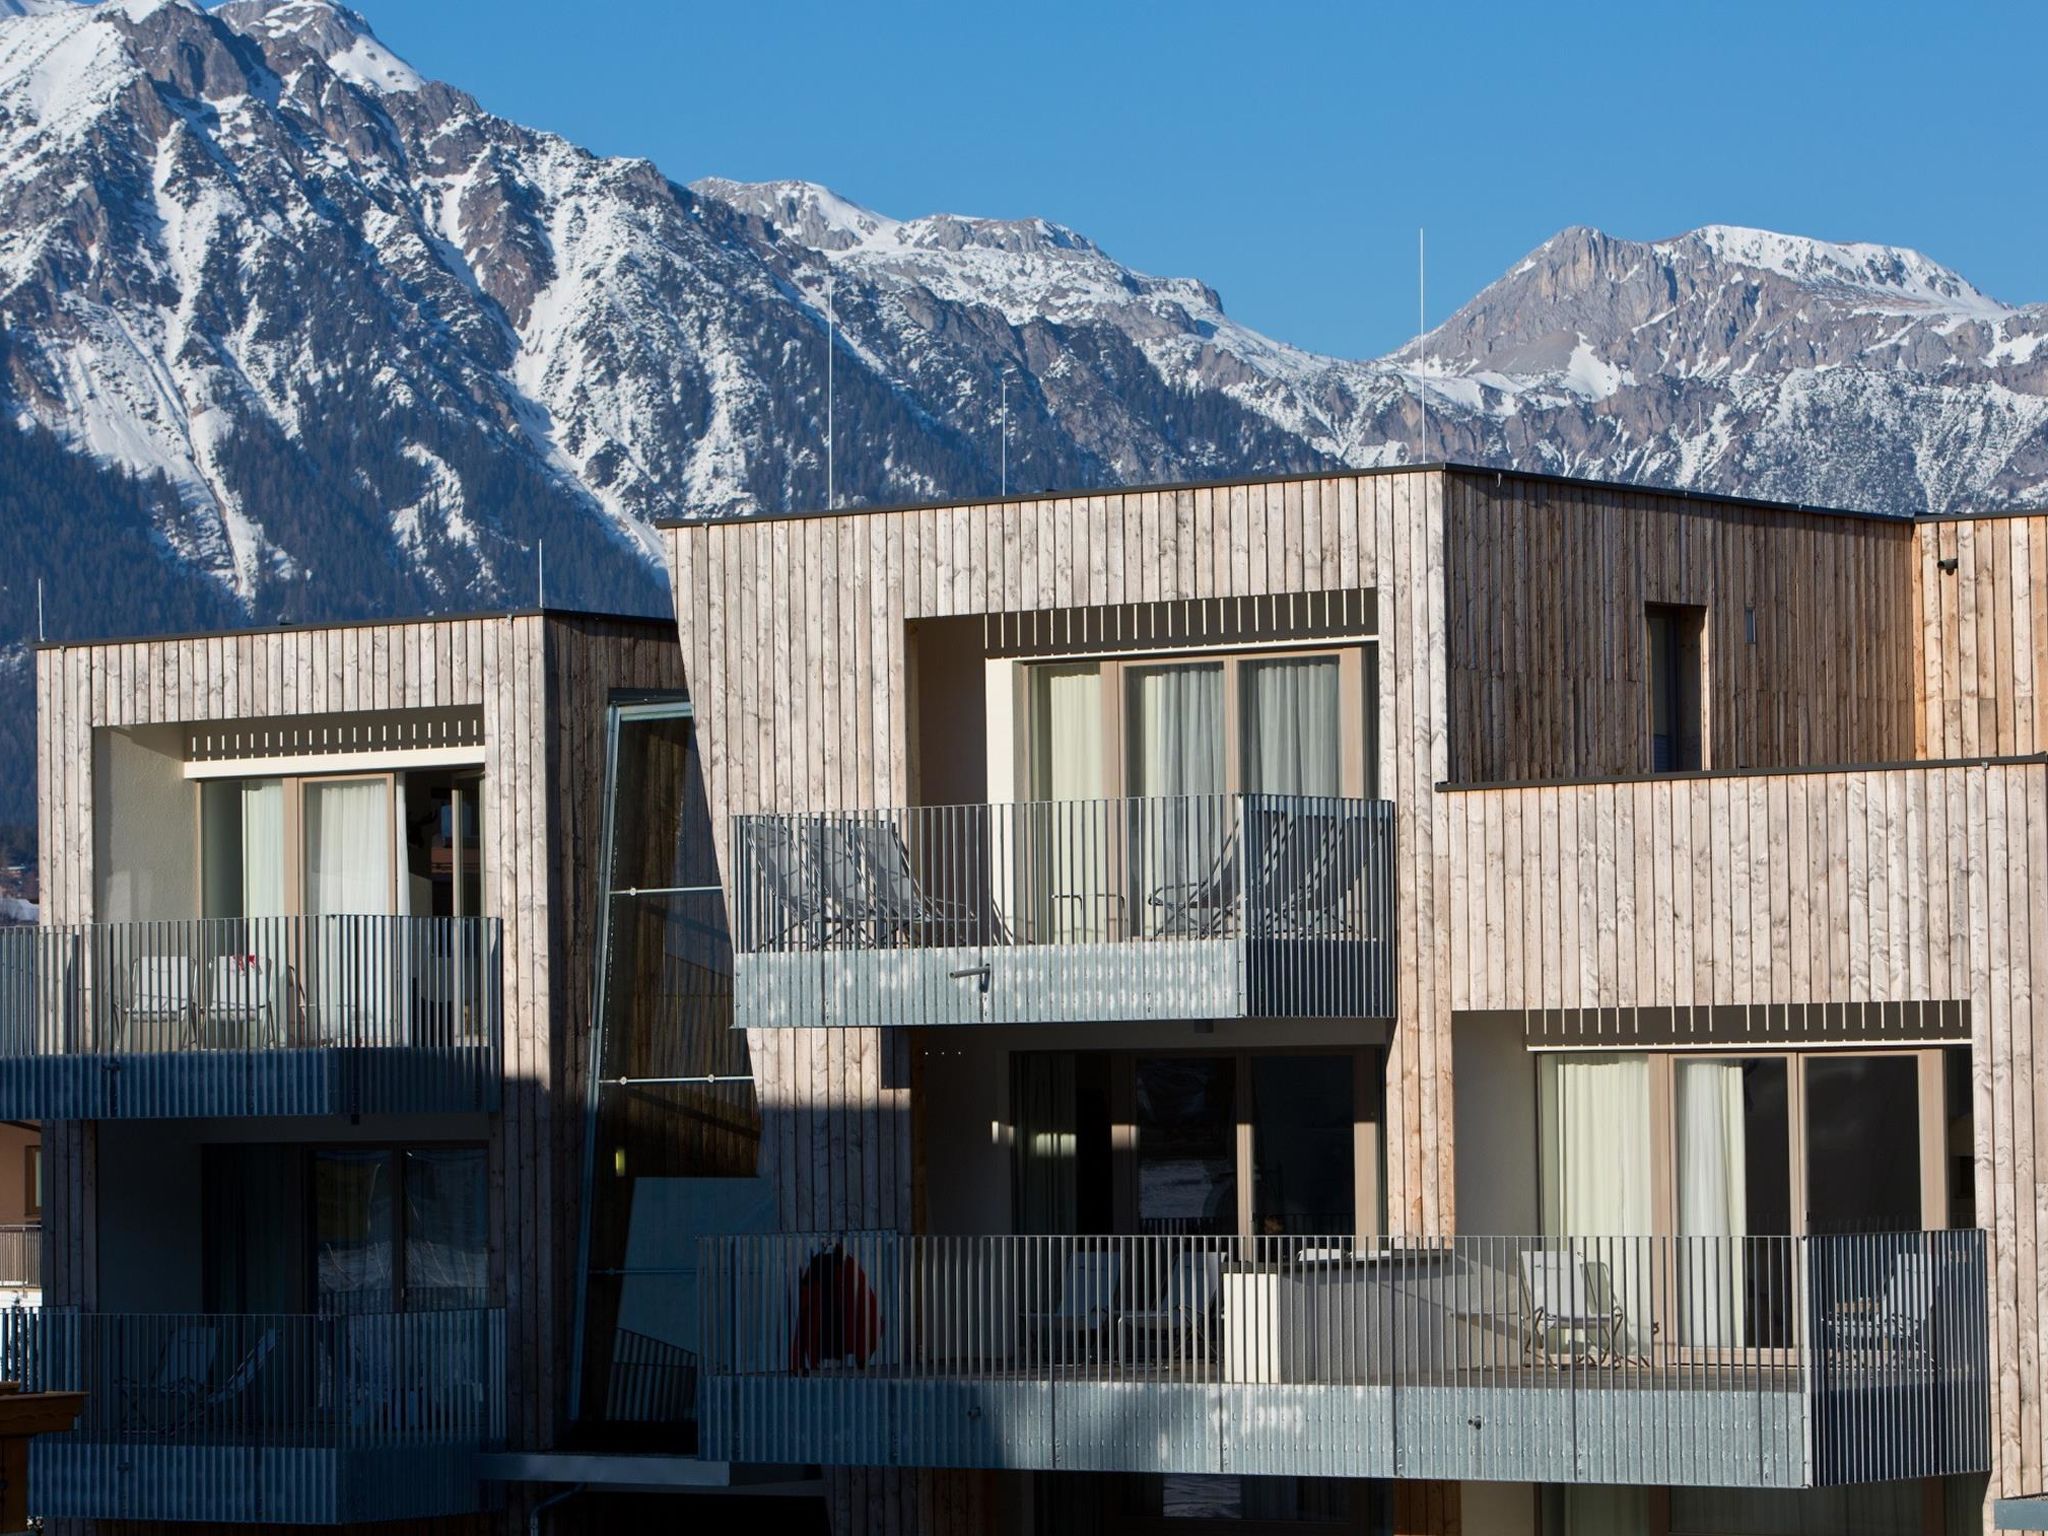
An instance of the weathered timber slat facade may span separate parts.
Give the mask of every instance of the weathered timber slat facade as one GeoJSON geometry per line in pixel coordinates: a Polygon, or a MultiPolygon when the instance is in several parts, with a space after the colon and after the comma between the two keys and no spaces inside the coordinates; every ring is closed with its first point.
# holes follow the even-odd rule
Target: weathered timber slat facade
{"type": "MultiPolygon", "coordinates": [[[[665,622],[534,611],[514,615],[256,631],[201,637],[48,647],[38,654],[40,850],[44,921],[60,924],[95,920],[95,733],[111,729],[349,713],[480,708],[483,722],[485,908],[503,923],[504,1077],[500,1112],[488,1119],[495,1244],[490,1285],[506,1309],[507,1434],[513,1446],[547,1447],[559,1431],[566,1401],[581,1169],[585,1053],[603,795],[606,706],[613,690],[681,689],[680,654],[665,622]]],[[[45,1285],[49,1303],[97,1308],[95,1125],[61,1121],[46,1127],[49,1241],[45,1285]]]]}

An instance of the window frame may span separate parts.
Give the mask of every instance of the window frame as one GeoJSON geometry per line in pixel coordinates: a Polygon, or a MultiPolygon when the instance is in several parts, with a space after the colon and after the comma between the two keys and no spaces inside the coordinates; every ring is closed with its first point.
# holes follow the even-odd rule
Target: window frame
{"type": "Polygon", "coordinates": [[[1024,791],[1018,798],[1029,801],[1042,799],[1038,768],[1043,723],[1038,703],[1038,670],[1094,671],[1098,677],[1101,710],[1102,776],[1100,799],[1130,799],[1132,775],[1128,740],[1128,674],[1135,670],[1177,666],[1221,665],[1224,794],[1242,793],[1245,778],[1241,705],[1243,668],[1249,663],[1334,658],[1339,666],[1340,797],[1358,799],[1375,798],[1378,786],[1378,638],[1364,637],[1353,641],[1227,649],[1185,649],[1100,656],[1047,657],[1018,662],[1017,721],[1012,782],[1024,791]]]}
{"type": "Polygon", "coordinates": [[[413,1153],[471,1152],[479,1155],[483,1166],[486,1256],[484,1304],[495,1305],[501,1290],[496,1243],[491,1236],[497,1230],[498,1198],[488,1141],[459,1140],[443,1142],[316,1142],[293,1144],[300,1155],[300,1180],[309,1217],[304,1230],[306,1307],[309,1314],[321,1315],[319,1273],[320,1245],[317,1163],[322,1154],[378,1154],[386,1160],[391,1181],[391,1229],[392,1255],[390,1287],[381,1313],[402,1314],[418,1310],[404,1305],[408,1290],[406,1252],[408,1235],[406,1158],[413,1153]]]}
{"type": "MultiPolygon", "coordinates": [[[[1919,1145],[1921,1231],[1946,1230],[1949,1216],[1945,1046],[1871,1043],[1834,1046],[1818,1049],[1732,1045],[1700,1049],[1624,1050],[1592,1052],[1538,1051],[1539,1058],[1584,1055],[1643,1058],[1646,1063],[1652,1154],[1652,1232],[1643,1235],[1678,1235],[1677,1167],[1680,1154],[1676,1080],[1678,1065],[1689,1062],[1744,1060],[1782,1060],[1786,1070],[1790,1237],[1808,1237],[1807,1068],[1810,1061],[1851,1057],[1913,1058],[1916,1066],[1916,1127],[1919,1145]]],[[[1556,1227],[1554,1192],[1542,1183],[1548,1154],[1539,1158],[1538,1212],[1545,1236],[1565,1236],[1556,1227]]],[[[1537,1099],[1538,1146],[1547,1149],[1552,1128],[1544,1124],[1540,1060],[1537,1099]]]]}
{"type": "MultiPolygon", "coordinates": [[[[1298,1056],[1349,1057],[1352,1069],[1352,1148],[1353,1232],[1310,1235],[1376,1238],[1386,1233],[1385,1107],[1384,1096],[1385,1045],[1346,1042],[1232,1047],[1130,1047],[1049,1054],[1108,1058],[1112,1235],[1139,1236],[1139,1150],[1136,1111],[1136,1063],[1143,1058],[1201,1058],[1232,1061],[1234,1074],[1231,1113],[1235,1201],[1233,1230],[1222,1237],[1253,1238],[1256,1157],[1252,1062],[1261,1057],[1298,1056]]],[[[1011,1202],[1009,1226],[1015,1229],[1019,1150],[1012,1141],[1008,1182],[1011,1202]]],[[[1017,1050],[1010,1057],[1040,1053],[1017,1050]]]]}
{"type": "Polygon", "coordinates": [[[1709,613],[1705,605],[1653,602],[1643,605],[1644,683],[1643,695],[1645,768],[1654,775],[1707,771],[1712,767],[1709,613]],[[1674,726],[1671,766],[1659,767],[1656,760],[1657,702],[1662,669],[1658,664],[1658,625],[1670,625],[1672,655],[1669,660],[1674,726]],[[1697,734],[1689,743],[1684,732],[1689,723],[1697,734]],[[1692,746],[1691,761],[1686,761],[1686,745],[1692,746]]]}

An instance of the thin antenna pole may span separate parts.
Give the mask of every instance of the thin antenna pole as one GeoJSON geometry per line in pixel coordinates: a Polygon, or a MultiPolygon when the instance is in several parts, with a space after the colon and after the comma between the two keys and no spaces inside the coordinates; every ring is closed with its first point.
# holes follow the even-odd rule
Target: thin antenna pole
{"type": "Polygon", "coordinates": [[[40,576],[37,580],[37,615],[38,643],[46,642],[45,612],[44,601],[44,581],[40,576]]]}
{"type": "Polygon", "coordinates": [[[1427,332],[1426,320],[1426,233],[1424,228],[1418,227],[1418,364],[1420,371],[1418,394],[1420,406],[1420,430],[1417,453],[1417,462],[1425,462],[1427,457],[1428,404],[1427,399],[1427,358],[1423,343],[1427,332]]]}
{"type": "Polygon", "coordinates": [[[1002,396],[1001,419],[1001,465],[1000,494],[1006,498],[1007,494],[1007,382],[1011,370],[1006,364],[1001,373],[1002,396]]]}
{"type": "Polygon", "coordinates": [[[545,592],[545,539],[537,541],[537,568],[538,606],[542,608],[546,607],[545,592]]]}
{"type": "Polygon", "coordinates": [[[828,265],[827,319],[828,323],[827,390],[828,404],[826,449],[828,480],[826,504],[827,510],[832,510],[836,504],[834,449],[835,444],[834,421],[834,361],[833,354],[836,350],[835,273],[828,265]]]}

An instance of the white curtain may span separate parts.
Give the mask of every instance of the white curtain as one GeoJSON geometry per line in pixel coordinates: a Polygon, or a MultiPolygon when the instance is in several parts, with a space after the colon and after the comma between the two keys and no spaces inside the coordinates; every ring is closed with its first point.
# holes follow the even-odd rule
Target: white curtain
{"type": "Polygon", "coordinates": [[[1220,798],[1226,787],[1222,668],[1218,664],[1132,668],[1127,673],[1127,793],[1156,802],[1133,810],[1131,909],[1139,918],[1177,936],[1214,934],[1235,900],[1224,856],[1234,819],[1220,798]]]}
{"type": "Polygon", "coordinates": [[[1036,813],[1020,870],[1025,887],[1011,910],[1030,913],[1033,930],[1053,942],[1085,942],[1105,937],[1110,910],[1102,807],[1071,802],[1097,802],[1104,797],[1103,721],[1100,669],[1091,665],[1033,668],[1032,799],[1064,803],[1036,813]]]}
{"type": "Polygon", "coordinates": [[[381,779],[306,784],[304,792],[308,910],[317,914],[388,914],[391,910],[392,837],[388,785],[381,779]]]}
{"type": "Polygon", "coordinates": [[[285,859],[284,798],[281,780],[247,780],[239,786],[239,815],[241,830],[241,915],[268,918],[285,912],[285,859]]]}
{"type": "Polygon", "coordinates": [[[1652,1231],[1650,1094],[1647,1059],[1637,1056],[1546,1054],[1542,1059],[1545,1200],[1548,1230],[1557,1235],[1636,1235],[1652,1231]]]}
{"type": "Polygon", "coordinates": [[[1743,1237],[1746,1232],[1746,1166],[1742,1062],[1736,1061],[1684,1061],[1676,1064],[1678,1227],[1682,1235],[1678,1268],[1683,1342],[1704,1345],[1735,1345],[1743,1342],[1743,1237]]]}
{"type": "Polygon", "coordinates": [[[1634,1351],[1647,1350],[1653,1316],[1651,1266],[1645,1237],[1653,1231],[1651,1114],[1648,1061],[1642,1056],[1546,1054],[1542,1063],[1542,1161],[1547,1235],[1589,1240],[1573,1244],[1589,1287],[1604,1288],[1607,1300],[1625,1314],[1621,1340],[1634,1351]]]}
{"type": "Polygon", "coordinates": [[[1094,799],[1103,796],[1102,710],[1100,669],[1092,665],[1035,667],[1034,682],[1037,697],[1033,734],[1034,798],[1044,800],[1094,799]]]}
{"type": "Polygon", "coordinates": [[[1334,797],[1342,792],[1339,663],[1334,657],[1247,662],[1241,670],[1244,787],[1249,792],[1334,797]]]}
{"type": "Polygon", "coordinates": [[[1223,729],[1223,671],[1218,664],[1134,668],[1129,671],[1130,767],[1129,793],[1143,797],[1220,794],[1226,788],[1223,729]]]}
{"type": "Polygon", "coordinates": [[[312,927],[317,1023],[325,1038],[337,1044],[389,1044],[397,1018],[392,991],[393,978],[399,974],[391,950],[391,925],[362,919],[390,914],[393,847],[388,786],[384,780],[348,780],[304,785],[307,907],[312,927]]]}

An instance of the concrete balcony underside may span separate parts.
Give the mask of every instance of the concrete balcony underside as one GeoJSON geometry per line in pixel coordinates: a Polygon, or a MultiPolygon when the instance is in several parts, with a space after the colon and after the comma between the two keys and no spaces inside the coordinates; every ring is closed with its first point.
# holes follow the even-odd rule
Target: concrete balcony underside
{"type": "Polygon", "coordinates": [[[1650,1372],[1585,1374],[1534,1369],[1511,1379],[1348,1385],[1253,1384],[1159,1379],[892,1380],[866,1372],[710,1382],[703,1405],[704,1452],[708,1457],[848,1465],[1800,1488],[1975,1470],[1978,1457],[1951,1450],[1958,1438],[1935,1431],[1955,1384],[1931,1378],[1917,1388],[1891,1381],[1871,1390],[1844,1382],[1817,1394],[1792,1371],[1715,1388],[1690,1375],[1681,1384],[1650,1372]]]}
{"type": "Polygon", "coordinates": [[[0,1118],[41,1120],[485,1112],[498,1108],[500,1080],[496,1051],[489,1047],[421,1047],[394,1045],[237,1049],[0,1057],[0,1118]]]}
{"type": "Polygon", "coordinates": [[[475,1445],[360,1447],[113,1442],[85,1440],[69,1435],[41,1439],[33,1446],[31,1480],[34,1512],[44,1518],[334,1525],[467,1514],[495,1507],[496,1498],[477,1477],[475,1445]]]}

